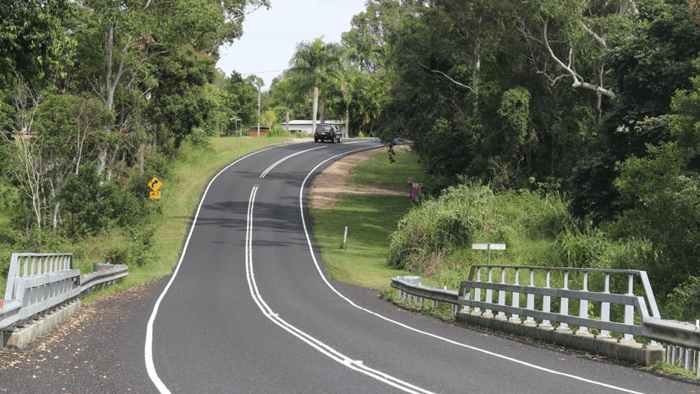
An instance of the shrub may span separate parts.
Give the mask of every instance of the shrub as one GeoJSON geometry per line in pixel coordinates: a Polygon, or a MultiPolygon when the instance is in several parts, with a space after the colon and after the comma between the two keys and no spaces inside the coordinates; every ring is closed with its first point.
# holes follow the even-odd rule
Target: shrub
{"type": "Polygon", "coordinates": [[[146,227],[126,227],[122,230],[126,240],[126,245],[117,246],[107,252],[105,258],[105,263],[120,265],[122,264],[142,266],[147,263],[152,258],[151,247],[153,243],[154,229],[146,227]]]}
{"type": "Polygon", "coordinates": [[[665,309],[662,315],[665,318],[677,319],[683,321],[693,321],[700,316],[700,277],[694,276],[690,276],[687,280],[675,288],[668,296],[667,302],[663,302],[665,309]]]}
{"type": "Polygon", "coordinates": [[[139,198],[128,190],[123,189],[113,181],[100,184],[100,179],[91,165],[83,165],[78,175],[73,174],[66,179],[60,193],[61,207],[66,215],[66,234],[70,237],[82,237],[97,234],[112,224],[122,227],[136,225],[145,215],[145,197],[139,198]]]}
{"type": "Polygon", "coordinates": [[[267,134],[268,137],[281,137],[288,136],[289,134],[282,126],[278,124],[274,124],[269,130],[267,134]]]}
{"type": "Polygon", "coordinates": [[[431,260],[440,260],[443,255],[453,248],[469,244],[473,239],[490,231],[491,227],[489,222],[492,217],[488,201],[494,195],[489,186],[477,185],[463,185],[456,187],[450,187],[437,199],[427,200],[421,206],[411,210],[399,223],[397,231],[392,234],[388,262],[391,267],[422,270],[422,266],[431,265],[431,260]]]}

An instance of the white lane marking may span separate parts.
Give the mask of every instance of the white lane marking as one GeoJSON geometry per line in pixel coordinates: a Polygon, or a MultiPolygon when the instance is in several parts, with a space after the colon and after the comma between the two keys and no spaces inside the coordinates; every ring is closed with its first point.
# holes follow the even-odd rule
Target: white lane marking
{"type": "Polygon", "coordinates": [[[528,367],[548,373],[612,389],[618,391],[633,394],[643,394],[643,393],[592,380],[578,376],[553,370],[493,352],[468,345],[424,331],[419,330],[415,328],[389,318],[358,305],[334,288],[323,273],[316,258],[305,219],[303,199],[303,194],[306,183],[312,174],[321,166],[327,162],[336,158],[363,150],[367,150],[369,148],[363,148],[342,153],[331,157],[321,162],[309,172],[304,180],[300,189],[299,200],[302,222],[311,256],[318,272],[322,279],[329,288],[341,298],[356,308],[401,327],[420,334],[458,346],[522,365],[528,367]]]}
{"type": "Polygon", "coordinates": [[[262,152],[280,147],[278,146],[264,149],[249,154],[233,162],[217,173],[211,180],[204,191],[196,212],[180,258],[170,280],[156,302],[153,310],[148,322],[145,344],[145,362],[148,375],[158,390],[162,394],[170,394],[171,392],[161,380],[158,375],[155,368],[153,358],[153,327],[158,311],[160,304],[174,281],[179,271],[187,251],[188,246],[196,225],[201,208],[209,190],[214,181],[227,169],[245,159],[262,152]]]}
{"type": "Polygon", "coordinates": [[[326,147],[324,146],[320,146],[322,147],[318,147],[309,149],[292,154],[281,159],[276,162],[266,169],[260,176],[260,178],[265,178],[265,176],[277,166],[287,160],[295,156],[308,152],[319,149],[322,149],[326,147]]]}
{"type": "Polygon", "coordinates": [[[354,360],[348,357],[326,344],[290,324],[276,314],[266,303],[260,293],[255,278],[253,267],[252,239],[253,229],[253,216],[255,199],[259,188],[258,184],[252,188],[248,206],[245,251],[246,261],[246,274],[251,296],[261,311],[264,316],[283,329],[312,347],[323,354],[341,364],[351,369],[364,374],[384,383],[408,393],[415,393],[432,394],[432,392],[428,391],[404,381],[382,372],[365,366],[362,360],[354,360]]]}

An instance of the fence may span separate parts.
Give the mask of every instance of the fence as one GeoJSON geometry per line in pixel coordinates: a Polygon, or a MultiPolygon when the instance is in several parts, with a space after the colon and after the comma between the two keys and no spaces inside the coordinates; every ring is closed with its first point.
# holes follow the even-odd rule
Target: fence
{"type": "Polygon", "coordinates": [[[47,254],[13,253],[11,259],[4,299],[0,304],[0,331],[8,328],[31,318],[37,314],[51,310],[61,305],[100,284],[111,283],[129,274],[127,266],[114,266],[107,264],[95,264],[95,272],[82,275],[79,270],[73,268],[73,254],[47,254]]]}
{"type": "Polygon", "coordinates": [[[453,305],[453,313],[460,311],[512,322],[524,323],[559,331],[567,331],[572,329],[581,334],[594,334],[599,338],[621,337],[621,340],[634,341],[635,337],[662,343],[667,346],[666,360],[698,373],[700,342],[700,329],[693,324],[661,319],[646,272],[634,270],[612,270],[541,267],[476,265],[471,268],[468,280],[462,281],[458,290],[440,289],[422,286],[420,277],[392,278],[392,287],[397,288],[402,299],[410,297],[422,305],[425,298],[435,302],[446,302],[453,305]]]}

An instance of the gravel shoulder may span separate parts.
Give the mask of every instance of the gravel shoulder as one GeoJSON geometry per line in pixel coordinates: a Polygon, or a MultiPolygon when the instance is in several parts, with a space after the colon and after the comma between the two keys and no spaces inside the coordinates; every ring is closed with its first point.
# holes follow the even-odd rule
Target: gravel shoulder
{"type": "Polygon", "coordinates": [[[354,187],[345,185],[352,179],[352,173],[355,167],[361,162],[368,160],[378,154],[387,154],[387,148],[366,151],[347,156],[333,163],[329,166],[320,174],[314,178],[309,194],[309,198],[311,207],[318,209],[330,207],[336,204],[339,196],[351,194],[372,195],[406,195],[405,191],[387,189],[372,187],[354,187]]]}
{"type": "MultiPolygon", "coordinates": [[[[162,288],[166,278],[114,294],[101,297],[88,305],[83,305],[81,309],[72,316],[50,330],[23,349],[6,348],[0,351],[0,392],[17,393],[135,393],[153,392],[143,367],[128,355],[135,353],[128,350],[143,346],[144,341],[140,335],[128,337],[127,333],[145,331],[145,327],[134,330],[131,326],[145,317],[137,315],[149,312],[145,305],[154,303],[150,299],[162,288]]],[[[143,353],[137,349],[136,354],[143,353]]]]}

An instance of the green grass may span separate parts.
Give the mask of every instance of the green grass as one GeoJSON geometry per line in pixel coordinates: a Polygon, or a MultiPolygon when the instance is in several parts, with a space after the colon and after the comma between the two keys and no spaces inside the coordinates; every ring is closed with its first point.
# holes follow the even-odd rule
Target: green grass
{"type": "MultiPolygon", "coordinates": [[[[339,198],[338,204],[331,207],[320,209],[312,209],[310,213],[313,218],[313,232],[321,250],[325,266],[332,278],[351,284],[385,291],[389,289],[391,276],[408,275],[408,271],[389,268],[386,264],[386,259],[391,233],[396,230],[397,223],[412,206],[407,190],[406,196],[364,195],[346,195],[339,198]],[[342,248],[345,225],[349,228],[346,248],[342,248]]],[[[422,170],[415,156],[407,150],[398,152],[395,163],[389,163],[387,153],[379,151],[370,160],[360,163],[356,168],[348,185],[371,186],[385,188],[406,187],[406,178],[411,176],[418,180],[422,175],[422,170]]]]}
{"type": "Polygon", "coordinates": [[[353,179],[347,184],[350,186],[362,186],[377,187],[385,189],[406,191],[406,195],[409,196],[410,186],[408,180],[410,179],[412,183],[421,183],[423,180],[423,172],[421,164],[417,160],[417,156],[408,149],[398,149],[395,151],[394,162],[390,162],[388,153],[384,151],[376,153],[368,160],[358,163],[353,173],[353,179]]]}
{"type": "Polygon", "coordinates": [[[360,286],[384,290],[388,290],[391,276],[406,275],[406,271],[389,268],[385,265],[390,233],[395,230],[397,222],[410,207],[411,203],[408,197],[390,196],[341,196],[336,206],[324,209],[315,209],[311,211],[314,221],[313,232],[321,250],[326,268],[333,279],[360,286]],[[345,226],[348,226],[348,235],[346,247],[342,248],[345,226]]]}

